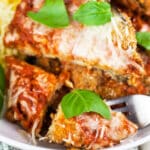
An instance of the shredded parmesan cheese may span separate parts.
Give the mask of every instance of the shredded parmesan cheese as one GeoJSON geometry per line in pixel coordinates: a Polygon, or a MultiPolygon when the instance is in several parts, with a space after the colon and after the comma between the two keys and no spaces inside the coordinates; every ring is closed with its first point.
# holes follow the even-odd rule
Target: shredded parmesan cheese
{"type": "Polygon", "coordinates": [[[72,138],[70,131],[68,134],[68,138],[66,140],[64,137],[63,141],[67,143],[72,143],[70,144],[74,145],[74,140],[73,142],[72,138]]]}
{"type": "Polygon", "coordinates": [[[33,125],[31,133],[32,137],[32,140],[34,144],[38,143],[36,141],[36,135],[35,137],[36,132],[35,134],[36,128],[37,128],[40,121],[39,119],[36,119],[33,125]]]}
{"type": "Polygon", "coordinates": [[[103,139],[104,137],[104,135],[106,127],[103,125],[101,129],[101,131],[100,138],[103,139]]]}

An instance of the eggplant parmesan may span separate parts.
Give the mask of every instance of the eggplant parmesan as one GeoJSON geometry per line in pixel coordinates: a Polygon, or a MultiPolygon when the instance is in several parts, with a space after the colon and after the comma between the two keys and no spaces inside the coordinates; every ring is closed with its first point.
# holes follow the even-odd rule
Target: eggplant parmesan
{"type": "MultiPolygon", "coordinates": [[[[106,119],[99,114],[92,111],[83,113],[69,119],[66,118],[60,104],[63,96],[73,90],[79,89],[89,90],[98,94],[104,99],[112,99],[133,94],[150,94],[150,65],[149,52],[145,52],[141,47],[137,46],[136,31],[150,31],[150,27],[148,19],[150,17],[149,10],[149,2],[140,0],[126,1],[111,0],[110,4],[113,4],[111,9],[112,15],[110,22],[100,25],[87,26],[74,20],[73,15],[78,9],[89,1],[87,0],[63,0],[71,23],[67,27],[61,28],[54,28],[46,26],[33,20],[28,16],[28,12],[39,12],[48,0],[21,0],[14,14],[13,18],[5,32],[2,33],[3,43],[1,47],[7,49],[14,55],[11,50],[15,49],[17,57],[13,56],[6,56],[7,96],[6,97],[8,101],[5,117],[9,120],[22,126],[27,132],[31,134],[33,139],[41,137],[53,143],[62,144],[70,148],[85,149],[95,150],[115,145],[119,143],[124,139],[136,133],[139,127],[127,119],[125,115],[119,112],[115,112],[111,111],[111,120],[106,119]],[[140,17],[141,24],[137,21],[140,17]],[[130,8],[126,9],[130,4],[130,8]],[[134,16],[137,12],[137,17],[134,16]]],[[[106,1],[97,0],[98,3],[106,1]]],[[[71,104],[66,106],[68,108],[71,104]]],[[[72,101],[73,97],[69,100],[72,101]]]]}
{"type": "Polygon", "coordinates": [[[47,136],[50,142],[54,142],[60,144],[64,143],[65,145],[69,147],[73,147],[83,149],[87,149],[94,150],[110,146],[113,146],[114,144],[118,144],[121,140],[129,136],[134,134],[137,130],[137,126],[128,120],[127,120],[125,116],[119,112],[112,112],[112,118],[111,120],[107,120],[95,113],[85,113],[76,117],[69,119],[65,118],[60,106],[59,107],[57,113],[53,117],[52,125],[51,125],[47,134],[47,136]]]}
{"type": "MultiPolygon", "coordinates": [[[[63,61],[68,61],[82,65],[99,68],[105,70],[110,70],[118,74],[125,74],[123,75],[132,74],[144,74],[142,58],[140,56],[136,51],[136,44],[135,31],[130,20],[127,15],[118,13],[114,9],[113,16],[110,22],[104,25],[88,27],[81,24],[75,21],[71,21],[71,23],[68,27],[59,29],[50,28],[46,26],[40,24],[34,21],[27,16],[28,11],[32,11],[36,12],[43,6],[44,0],[22,0],[16,11],[15,15],[5,35],[4,40],[5,46],[12,48],[16,48],[22,53],[26,55],[38,56],[49,57],[56,57],[63,61]]],[[[70,16],[79,8],[79,6],[88,1],[84,0],[80,1],[76,0],[66,0],[65,2],[67,10],[70,16]]]]}
{"type": "Polygon", "coordinates": [[[8,109],[6,113],[6,115],[7,119],[18,123],[25,129],[29,132],[32,133],[32,136],[36,135],[37,136],[41,129],[42,124],[44,116],[48,106],[52,104],[54,102],[52,101],[56,91],[60,89],[68,77],[68,75],[64,73],[60,74],[60,76],[56,77],[56,76],[50,73],[48,73],[37,67],[28,64],[13,57],[8,57],[6,58],[7,68],[8,90],[7,98],[8,100],[8,109]]]}

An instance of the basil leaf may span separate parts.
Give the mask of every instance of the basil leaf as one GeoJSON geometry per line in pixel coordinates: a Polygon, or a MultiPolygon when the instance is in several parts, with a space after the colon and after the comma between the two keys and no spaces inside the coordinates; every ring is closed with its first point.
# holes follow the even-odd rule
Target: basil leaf
{"type": "Polygon", "coordinates": [[[100,97],[100,96],[93,92],[88,90],[84,90],[76,89],[78,90],[73,90],[73,91],[64,96],[61,102],[61,104],[62,110],[66,118],[70,118],[76,116],[77,116],[85,112],[95,112],[99,114],[105,118],[108,119],[112,118],[111,117],[110,109],[109,108],[100,97]]]}
{"type": "Polygon", "coordinates": [[[106,2],[101,2],[92,1],[88,2],[80,6],[78,10],[77,10],[73,16],[73,18],[77,21],[86,25],[102,25],[106,23],[111,21],[112,14],[111,9],[111,8],[110,4],[106,2]]]}
{"type": "Polygon", "coordinates": [[[28,12],[28,14],[27,15],[34,20],[38,22],[48,26],[51,27],[58,28],[67,26],[69,23],[69,18],[65,7],[64,0],[45,0],[45,2],[43,6],[39,11],[40,12],[28,12]]]}
{"type": "Polygon", "coordinates": [[[137,32],[136,35],[136,37],[138,44],[148,50],[150,50],[150,32],[137,32]]]}
{"type": "Polygon", "coordinates": [[[4,70],[0,64],[0,113],[2,110],[4,98],[5,88],[5,75],[4,70]]]}

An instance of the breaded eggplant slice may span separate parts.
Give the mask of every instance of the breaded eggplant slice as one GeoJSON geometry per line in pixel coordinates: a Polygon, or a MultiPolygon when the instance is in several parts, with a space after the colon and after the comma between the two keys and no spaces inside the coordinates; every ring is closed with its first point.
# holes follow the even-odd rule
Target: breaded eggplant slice
{"type": "MultiPolygon", "coordinates": [[[[70,73],[70,82],[66,81],[66,86],[72,89],[72,88],[79,89],[85,89],[93,91],[100,95],[101,95],[102,98],[107,99],[113,99],[124,96],[135,94],[146,94],[150,93],[149,90],[149,85],[150,79],[148,83],[145,83],[149,80],[147,79],[146,79],[142,76],[132,76],[130,77],[126,76],[122,76],[114,74],[113,73],[108,71],[104,71],[100,69],[95,68],[91,68],[84,66],[78,65],[80,64],[69,63],[65,62],[65,63],[59,61],[61,60],[54,58],[55,59],[49,58],[39,58],[31,57],[31,56],[26,58],[27,62],[32,63],[43,68],[43,69],[53,73],[57,75],[63,70],[65,70],[70,73]]],[[[149,66],[150,62],[148,62],[148,58],[147,54],[143,53],[141,54],[145,55],[143,57],[145,61],[145,67],[146,73],[149,69],[150,70],[148,66],[149,66]]]]}
{"type": "MultiPolygon", "coordinates": [[[[131,78],[124,76],[117,75],[110,72],[101,70],[96,68],[90,68],[75,64],[65,64],[65,68],[66,66],[69,73],[70,71],[70,80],[72,84],[72,87],[76,89],[85,89],[93,91],[100,95],[102,98],[107,99],[113,99],[124,96],[135,94],[148,94],[149,92],[149,88],[148,86],[149,84],[145,82],[146,78],[141,77],[137,76],[132,76],[131,78]]],[[[146,61],[146,56],[145,59],[146,61]]]]}
{"type": "Polygon", "coordinates": [[[28,64],[13,57],[6,57],[7,70],[8,88],[7,96],[8,102],[7,110],[6,114],[6,118],[11,121],[19,123],[21,126],[33,135],[38,135],[39,131],[40,132],[43,120],[47,107],[53,102],[52,100],[56,90],[60,89],[64,83],[67,76],[64,72],[58,77],[50,73],[48,73],[41,69],[37,67],[28,64]]]}
{"type": "MultiPolygon", "coordinates": [[[[5,46],[10,47],[14,47],[18,49],[21,53],[34,56],[56,57],[62,60],[68,61],[82,65],[99,68],[105,70],[109,70],[113,71],[118,74],[130,74],[134,73],[139,74],[144,74],[142,60],[140,56],[136,51],[136,42],[135,33],[134,29],[130,20],[127,16],[114,11],[110,22],[104,25],[96,26],[85,26],[75,21],[71,21],[70,25],[67,27],[59,29],[56,29],[45,26],[34,21],[26,15],[30,11],[37,12],[42,6],[45,0],[22,0],[16,11],[14,18],[10,24],[6,33],[4,39],[5,46]]],[[[87,2],[87,0],[81,0],[83,1],[75,0],[65,0],[65,4],[68,12],[71,17],[81,4],[87,2]]]]}
{"type": "Polygon", "coordinates": [[[65,118],[60,106],[59,107],[57,112],[53,118],[52,124],[49,129],[47,136],[50,142],[58,143],[60,144],[64,144],[68,147],[73,147],[94,150],[105,147],[112,146],[120,142],[121,140],[126,138],[131,135],[135,134],[138,128],[135,124],[129,121],[122,113],[118,112],[112,112],[112,118],[111,120],[107,120],[101,117],[99,114],[95,113],[85,113],[76,117],[70,118],[72,119],[67,119],[65,118]]]}

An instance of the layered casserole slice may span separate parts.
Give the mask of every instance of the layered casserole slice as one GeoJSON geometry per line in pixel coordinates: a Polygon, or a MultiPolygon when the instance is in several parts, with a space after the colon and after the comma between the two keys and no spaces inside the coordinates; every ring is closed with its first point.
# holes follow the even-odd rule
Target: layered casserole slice
{"type": "Polygon", "coordinates": [[[89,113],[85,113],[76,117],[70,118],[71,119],[66,119],[63,112],[62,111],[61,107],[59,105],[57,112],[53,117],[52,125],[51,125],[47,134],[47,137],[50,142],[54,142],[60,144],[64,144],[68,147],[73,147],[83,149],[87,149],[94,150],[110,146],[117,144],[122,140],[127,137],[134,134],[137,130],[137,126],[128,120],[122,113],[118,112],[112,112],[112,116],[111,120],[109,120],[105,119],[98,114],[96,113],[91,112],[89,113]]]}
{"type": "MultiPolygon", "coordinates": [[[[47,1],[45,0],[22,0],[18,6],[13,19],[8,27],[4,37],[4,43],[6,47],[18,49],[19,57],[28,58],[32,62],[31,58],[35,59],[34,65],[29,64],[12,57],[6,57],[8,86],[8,109],[5,116],[10,120],[19,123],[25,129],[32,134],[32,137],[38,137],[43,126],[47,127],[46,123],[50,120],[49,113],[47,118],[48,106],[52,106],[54,110],[58,105],[58,109],[55,114],[51,114],[52,118],[52,123],[46,136],[50,142],[59,143],[65,143],[66,146],[87,149],[96,149],[111,146],[118,143],[123,139],[135,133],[138,127],[127,119],[122,113],[115,112],[111,112],[112,118],[108,120],[104,118],[99,114],[92,111],[84,113],[69,119],[65,118],[62,110],[59,104],[64,93],[59,89],[65,84],[69,90],[66,93],[73,89],[87,89],[100,95],[104,98],[112,99],[118,97],[138,93],[146,93],[150,91],[145,87],[143,78],[146,72],[143,56],[137,52],[137,43],[135,35],[135,30],[129,17],[125,14],[119,12],[112,8],[112,16],[110,22],[102,25],[86,26],[74,20],[72,16],[81,5],[87,3],[89,0],[64,0],[67,11],[69,15],[70,23],[67,27],[61,28],[54,28],[46,26],[35,21],[28,17],[28,12],[38,12],[47,1]],[[55,70],[55,64],[58,68],[55,70]]],[[[69,104],[65,107],[71,107],[69,104]]]]}
{"type": "MultiPolygon", "coordinates": [[[[86,26],[71,20],[70,26],[63,28],[51,28],[43,25],[34,21],[26,15],[30,11],[36,12],[43,6],[44,0],[22,0],[16,11],[14,18],[10,24],[6,33],[4,39],[5,46],[18,49],[20,53],[27,55],[49,57],[57,57],[62,61],[66,61],[76,63],[82,65],[99,68],[105,70],[110,70],[118,74],[142,74],[144,73],[142,60],[140,56],[136,51],[136,46],[135,31],[133,27],[129,18],[125,14],[121,14],[113,10],[113,15],[110,22],[100,26],[86,26]]],[[[86,3],[88,0],[77,1],[79,0],[65,0],[65,4],[70,17],[71,18],[74,12],[78,9],[80,5],[86,3]]]]}
{"type": "Polygon", "coordinates": [[[66,73],[63,73],[58,76],[56,76],[50,73],[48,73],[41,69],[37,67],[28,64],[13,57],[7,57],[6,59],[7,67],[8,93],[7,95],[8,103],[6,115],[6,118],[11,121],[15,122],[19,124],[26,130],[30,133],[31,133],[33,137],[38,136],[38,135],[41,130],[42,124],[44,120],[45,114],[47,110],[47,107],[51,105],[53,102],[53,97],[55,96],[55,92],[61,88],[68,76],[66,73]]]}

